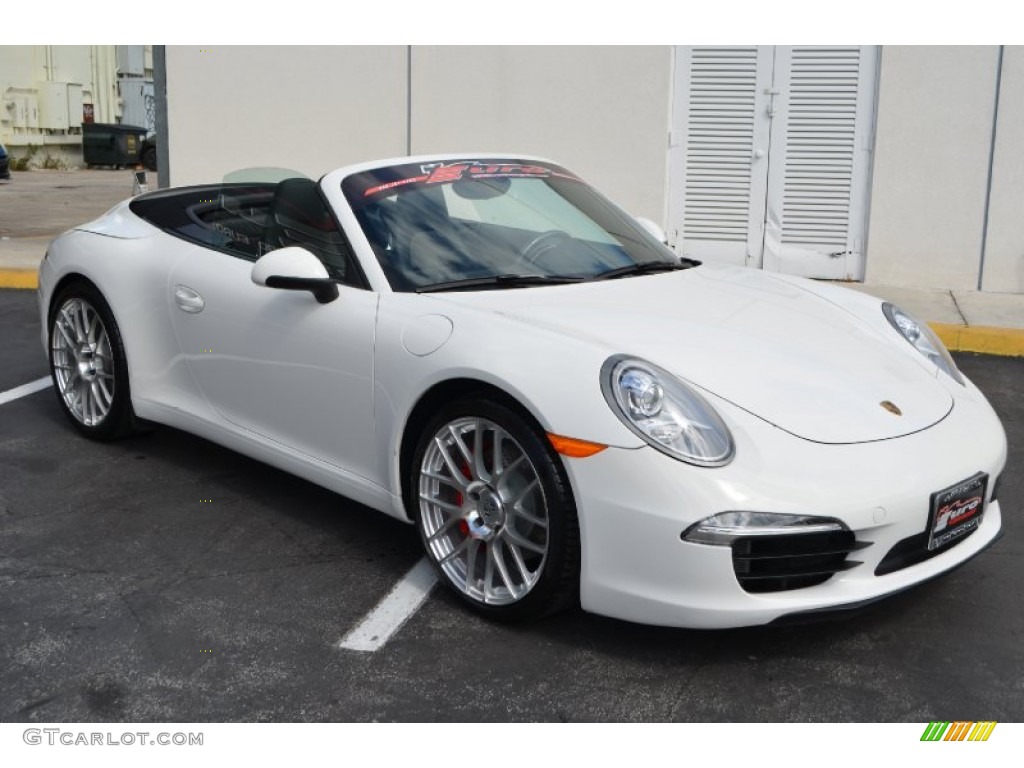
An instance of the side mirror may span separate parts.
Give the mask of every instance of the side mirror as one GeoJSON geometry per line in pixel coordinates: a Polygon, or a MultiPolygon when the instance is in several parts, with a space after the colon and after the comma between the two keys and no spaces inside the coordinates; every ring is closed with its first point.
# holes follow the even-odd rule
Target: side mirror
{"type": "Polygon", "coordinates": [[[310,291],[319,303],[324,304],[329,303],[339,297],[338,285],[330,278],[324,265],[311,253],[302,247],[290,246],[269,252],[256,261],[252,268],[251,279],[256,284],[271,288],[310,291]]]}
{"type": "Polygon", "coordinates": [[[666,234],[662,228],[652,220],[642,217],[635,217],[635,221],[656,239],[661,243],[667,245],[667,238],[666,234]]]}

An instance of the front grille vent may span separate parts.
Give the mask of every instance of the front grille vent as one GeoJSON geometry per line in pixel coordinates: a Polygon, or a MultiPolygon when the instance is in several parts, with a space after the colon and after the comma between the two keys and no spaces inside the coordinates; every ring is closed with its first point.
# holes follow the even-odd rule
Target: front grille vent
{"type": "Polygon", "coordinates": [[[823,583],[836,573],[861,564],[855,561],[848,561],[847,556],[853,551],[869,545],[857,542],[852,531],[835,531],[823,533],[799,533],[780,535],[748,536],[736,539],[732,545],[733,566],[737,578],[743,590],[753,593],[777,592],[808,587],[823,583]]]}
{"type": "Polygon", "coordinates": [[[927,547],[929,536],[927,531],[906,538],[896,543],[883,558],[875,569],[875,575],[880,576],[898,571],[911,566],[921,563],[947,551],[977,532],[976,528],[945,545],[929,551],[927,547]]]}

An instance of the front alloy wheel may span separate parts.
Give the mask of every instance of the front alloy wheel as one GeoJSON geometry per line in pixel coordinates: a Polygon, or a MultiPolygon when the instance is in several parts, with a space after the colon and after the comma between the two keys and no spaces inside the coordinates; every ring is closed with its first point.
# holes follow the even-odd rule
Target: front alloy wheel
{"type": "Polygon", "coordinates": [[[482,403],[455,408],[434,421],[421,439],[413,484],[416,518],[428,556],[448,586],[476,609],[495,618],[513,619],[540,616],[562,607],[574,593],[578,580],[578,525],[563,468],[549,446],[516,414],[495,403],[482,403]]]}
{"type": "Polygon", "coordinates": [[[97,310],[86,299],[75,297],[66,300],[59,308],[54,319],[54,330],[51,341],[52,362],[55,385],[72,417],[85,427],[97,427],[107,418],[114,400],[116,386],[112,351],[108,333],[97,310]]]}
{"type": "Polygon", "coordinates": [[[51,375],[61,408],[78,431],[91,438],[105,440],[135,431],[136,421],[131,407],[127,367],[122,339],[112,313],[104,298],[91,283],[81,280],[66,285],[55,298],[51,306],[49,330],[51,375]]]}

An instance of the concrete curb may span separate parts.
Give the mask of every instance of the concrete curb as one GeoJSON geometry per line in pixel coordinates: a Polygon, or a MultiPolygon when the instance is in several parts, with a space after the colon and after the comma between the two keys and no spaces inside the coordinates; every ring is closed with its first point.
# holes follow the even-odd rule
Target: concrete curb
{"type": "Polygon", "coordinates": [[[0,269],[0,288],[31,289],[35,290],[38,286],[38,279],[37,270],[33,269],[0,269]]]}
{"type": "Polygon", "coordinates": [[[1024,329],[983,326],[969,326],[931,322],[930,326],[950,351],[979,353],[1004,356],[1020,357],[1024,355],[1024,329]]]}
{"type": "MultiPolygon", "coordinates": [[[[932,322],[928,323],[951,352],[971,352],[1002,356],[1024,357],[1024,329],[981,326],[971,326],[932,322]]],[[[29,289],[37,289],[37,271],[29,269],[0,269],[0,288],[29,289]]]]}

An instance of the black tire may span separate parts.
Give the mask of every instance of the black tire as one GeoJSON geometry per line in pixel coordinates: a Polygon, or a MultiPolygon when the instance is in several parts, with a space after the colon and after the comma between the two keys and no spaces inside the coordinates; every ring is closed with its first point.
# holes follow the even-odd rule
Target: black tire
{"type": "MultiPolygon", "coordinates": [[[[501,621],[523,621],[537,619],[578,604],[580,568],[580,539],[577,512],[571,489],[562,461],[534,420],[499,402],[484,398],[467,398],[447,405],[425,426],[411,462],[406,489],[406,506],[416,525],[429,560],[442,581],[457,597],[482,616],[501,621]],[[425,475],[424,463],[429,447],[433,456],[438,455],[434,438],[453,424],[462,424],[475,419],[483,441],[491,440],[491,479],[498,478],[499,466],[494,464],[495,446],[502,456],[502,463],[512,476],[515,456],[525,455],[529,465],[519,462],[515,471],[523,474],[525,486],[534,486],[533,476],[539,483],[547,526],[545,531],[510,509],[520,506],[522,496],[516,504],[501,503],[500,522],[485,528],[494,538],[485,542],[475,536],[484,519],[477,511],[443,512],[433,501],[421,501],[422,482],[441,492],[435,476],[425,475]],[[514,565],[525,594],[513,599],[515,587],[509,582],[505,604],[488,604],[486,578],[474,579],[474,590],[482,589],[484,595],[470,594],[470,573],[486,572],[487,559],[501,558],[515,582],[514,565]],[[474,561],[458,562],[463,571],[462,584],[439,563],[443,557],[429,541],[429,528],[437,532],[438,515],[453,515],[439,526],[445,529],[443,546],[449,546],[449,539],[467,543],[475,548],[474,561]],[[520,546],[526,536],[544,539],[545,555],[539,555],[520,546]],[[531,559],[541,559],[530,585],[526,586],[531,559]],[[518,559],[512,558],[513,548],[519,552],[518,559]],[[485,565],[475,563],[482,555],[485,565]],[[507,437],[495,436],[500,429],[507,437]]],[[[473,501],[473,493],[467,489],[465,498],[451,486],[455,502],[484,509],[483,496],[473,501]]],[[[498,496],[503,480],[499,479],[483,495],[498,496]]],[[[540,517],[535,490],[530,513],[540,517]]],[[[509,495],[522,491],[522,485],[509,495]]],[[[465,473],[470,473],[466,459],[465,473]]],[[[485,448],[483,463],[487,464],[485,448]]]]}
{"type": "Polygon", "coordinates": [[[155,146],[150,146],[145,148],[144,148],[140,156],[140,161],[146,170],[154,172],[158,170],[157,165],[157,152],[155,146]]]}
{"type": "Polygon", "coordinates": [[[73,426],[83,435],[93,440],[111,440],[136,432],[137,420],[132,408],[127,365],[123,342],[117,325],[109,306],[99,291],[92,283],[82,280],[67,284],[52,301],[48,321],[48,358],[56,396],[61,408],[73,426]],[[76,409],[81,407],[81,399],[69,393],[72,387],[62,387],[62,376],[58,369],[59,364],[67,380],[67,367],[78,367],[78,360],[68,351],[67,337],[62,335],[62,341],[57,341],[54,334],[61,334],[57,326],[58,314],[64,309],[75,307],[75,301],[82,302],[97,315],[108,340],[105,354],[93,353],[93,380],[98,382],[100,376],[104,377],[105,385],[113,384],[113,390],[106,413],[100,418],[89,419],[85,413],[79,414],[76,409]]]}

